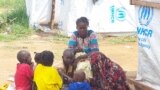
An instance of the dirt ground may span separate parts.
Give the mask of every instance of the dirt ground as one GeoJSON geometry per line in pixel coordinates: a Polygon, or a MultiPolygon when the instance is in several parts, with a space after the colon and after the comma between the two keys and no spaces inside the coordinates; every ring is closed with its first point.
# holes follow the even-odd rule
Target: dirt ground
{"type": "MultiPolygon", "coordinates": [[[[56,40],[52,38],[48,37],[41,37],[36,35],[32,35],[29,39],[18,40],[9,42],[0,42],[0,81],[0,85],[2,85],[7,79],[10,75],[14,75],[16,67],[17,62],[16,57],[17,52],[22,49],[25,49],[31,52],[32,56],[33,59],[34,57],[34,52],[39,52],[45,50],[49,50],[53,51],[55,55],[55,59],[54,66],[62,67],[62,58],[61,60],[62,53],[65,48],[67,48],[67,40],[65,41],[58,39],[60,40],[56,40]]],[[[108,40],[107,37],[99,40],[99,45],[100,51],[104,53],[115,62],[119,64],[125,71],[136,71],[137,69],[137,42],[131,42],[124,44],[108,44],[108,40]]]]}

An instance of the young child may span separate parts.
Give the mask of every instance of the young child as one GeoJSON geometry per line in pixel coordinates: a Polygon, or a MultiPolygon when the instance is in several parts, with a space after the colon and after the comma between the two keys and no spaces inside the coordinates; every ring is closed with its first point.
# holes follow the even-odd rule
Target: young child
{"type": "Polygon", "coordinates": [[[70,75],[68,76],[73,77],[73,67],[74,69],[73,65],[75,60],[75,53],[73,49],[66,49],[65,51],[64,49],[63,56],[62,57],[65,70],[67,75],[70,75]]]}
{"type": "Polygon", "coordinates": [[[31,56],[29,52],[25,50],[22,50],[18,52],[17,57],[17,58],[19,62],[17,65],[17,67],[15,75],[15,82],[16,90],[31,90],[33,75],[33,71],[32,66],[33,68],[33,63],[31,61],[31,56]]]}
{"type": "Polygon", "coordinates": [[[38,90],[60,90],[62,86],[62,80],[57,70],[53,67],[52,67],[54,56],[52,52],[50,51],[46,51],[46,50],[42,52],[41,53],[41,61],[36,67],[34,73],[34,81],[36,84],[38,90]]]}
{"type": "Polygon", "coordinates": [[[34,59],[37,65],[41,63],[42,56],[41,53],[35,52],[34,51],[35,55],[34,59]]]}
{"type": "Polygon", "coordinates": [[[69,84],[68,90],[91,90],[91,88],[89,84],[85,81],[86,77],[84,72],[80,70],[79,71],[75,71],[74,73],[73,80],[74,78],[74,82],[69,84]]]}
{"type": "Polygon", "coordinates": [[[74,69],[73,64],[75,60],[75,54],[73,50],[74,49],[68,49],[64,50],[62,58],[63,60],[64,69],[59,69],[59,73],[60,73],[63,79],[64,84],[68,84],[68,83],[72,82],[73,73],[74,69]]]}
{"type": "Polygon", "coordinates": [[[78,71],[76,70],[81,70],[85,73],[87,81],[89,81],[90,83],[90,81],[93,77],[91,69],[90,59],[89,59],[87,54],[83,54],[85,55],[81,55],[77,57],[75,61],[77,61],[74,63],[76,63],[75,67],[76,65],[76,69],[74,70],[78,71]]]}

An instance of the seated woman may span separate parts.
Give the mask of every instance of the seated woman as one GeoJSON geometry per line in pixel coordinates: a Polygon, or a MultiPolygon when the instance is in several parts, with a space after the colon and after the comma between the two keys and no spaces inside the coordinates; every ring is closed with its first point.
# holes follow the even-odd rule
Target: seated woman
{"type": "Polygon", "coordinates": [[[92,52],[95,51],[99,51],[98,44],[96,36],[97,35],[93,32],[95,31],[89,30],[88,31],[89,22],[87,18],[85,17],[81,17],[77,19],[76,24],[77,31],[73,32],[73,33],[70,39],[68,44],[68,48],[71,48],[75,50],[77,52],[75,53],[83,52],[87,53],[87,54],[92,52]]]}
{"type": "Polygon", "coordinates": [[[128,86],[125,74],[122,68],[117,64],[113,62],[107,57],[102,53],[100,52],[94,52],[90,54],[89,57],[91,61],[90,61],[93,74],[93,78],[92,85],[94,87],[93,90],[130,90],[129,86],[128,86]]]}

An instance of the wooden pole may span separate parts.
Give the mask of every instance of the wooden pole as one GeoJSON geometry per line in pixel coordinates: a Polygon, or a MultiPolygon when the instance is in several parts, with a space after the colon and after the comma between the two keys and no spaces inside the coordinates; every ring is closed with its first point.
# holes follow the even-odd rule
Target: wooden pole
{"type": "Polygon", "coordinates": [[[158,8],[160,9],[160,1],[159,3],[146,1],[142,0],[144,1],[140,0],[130,0],[131,5],[138,5],[151,7],[158,8]]]}
{"type": "Polygon", "coordinates": [[[54,27],[54,22],[55,10],[55,4],[56,0],[52,0],[52,9],[51,18],[51,22],[50,25],[52,31],[54,27]]]}

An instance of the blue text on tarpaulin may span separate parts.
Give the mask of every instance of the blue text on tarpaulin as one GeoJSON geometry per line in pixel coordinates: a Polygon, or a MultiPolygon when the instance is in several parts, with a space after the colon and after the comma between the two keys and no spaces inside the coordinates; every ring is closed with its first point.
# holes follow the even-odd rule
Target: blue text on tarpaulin
{"type": "Polygon", "coordinates": [[[115,6],[113,4],[110,8],[111,16],[110,17],[111,23],[114,23],[115,21],[115,6]]]}
{"type": "Polygon", "coordinates": [[[137,34],[142,35],[148,37],[152,37],[153,31],[153,30],[141,27],[137,27],[137,34]]]}

